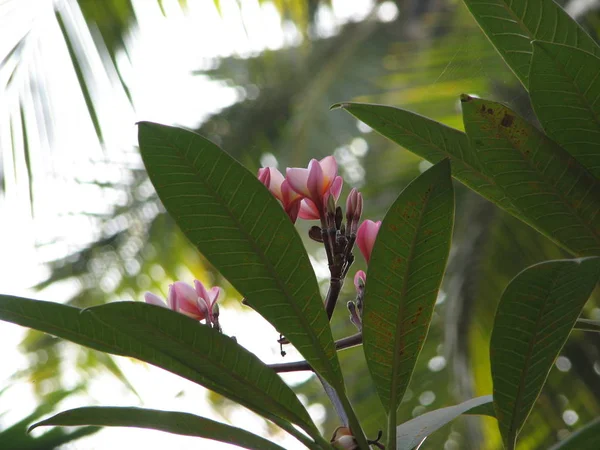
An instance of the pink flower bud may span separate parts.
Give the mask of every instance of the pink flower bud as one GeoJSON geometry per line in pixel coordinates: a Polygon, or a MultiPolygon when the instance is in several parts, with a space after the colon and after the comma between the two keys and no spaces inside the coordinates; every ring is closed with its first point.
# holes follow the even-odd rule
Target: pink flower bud
{"type": "Polygon", "coordinates": [[[346,207],[346,218],[347,226],[351,234],[355,234],[357,231],[359,221],[362,214],[363,205],[363,201],[362,196],[359,191],[353,188],[350,192],[347,198],[346,207]]]}
{"type": "Polygon", "coordinates": [[[379,229],[381,225],[381,221],[374,222],[370,220],[365,220],[358,229],[357,233],[356,242],[367,263],[369,262],[373,246],[378,233],[379,229]]]}
{"type": "Polygon", "coordinates": [[[366,275],[364,271],[360,270],[356,272],[354,279],[354,284],[357,291],[359,293],[363,290],[366,283],[366,275]]]}

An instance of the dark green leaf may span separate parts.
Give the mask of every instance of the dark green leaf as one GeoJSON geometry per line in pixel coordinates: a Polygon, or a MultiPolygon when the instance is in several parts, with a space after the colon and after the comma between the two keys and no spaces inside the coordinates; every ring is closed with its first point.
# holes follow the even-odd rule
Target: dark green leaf
{"type": "Polygon", "coordinates": [[[476,159],[469,150],[469,143],[465,133],[415,113],[389,106],[359,103],[342,103],[331,106],[342,108],[380,133],[384,136],[434,164],[450,157],[453,177],[484,197],[514,215],[519,216],[519,212],[506,197],[502,189],[498,187],[493,179],[483,174],[476,159]]]}
{"type": "Polygon", "coordinates": [[[600,444],[600,419],[599,417],[554,446],[549,450],[597,450],[600,444]]]}
{"type": "Polygon", "coordinates": [[[565,248],[580,256],[600,255],[600,182],[583,167],[567,152],[507,107],[498,103],[463,95],[461,98],[465,127],[473,152],[479,160],[482,168],[487,175],[493,178],[505,194],[527,219],[528,223],[565,248]]]}
{"type": "Polygon", "coordinates": [[[532,49],[531,41],[535,39],[549,41],[556,43],[571,45],[586,51],[600,55],[600,48],[588,34],[561,8],[553,0],[463,0],[482,29],[505,61],[526,88],[528,87],[528,78],[531,61],[532,49]]]}
{"type": "Polygon", "coordinates": [[[137,302],[118,302],[82,310],[61,304],[0,295],[0,319],[39,330],[101,351],[136,358],[150,363],[202,385],[251,409],[287,429],[285,421],[296,423],[311,435],[319,436],[318,430],[293,392],[280,377],[255,356],[226,336],[183,315],[164,308],[137,302]]]}
{"type": "Polygon", "coordinates": [[[375,242],[368,268],[365,296],[363,323],[363,344],[367,363],[380,398],[388,415],[394,414],[406,390],[419,354],[425,340],[450,249],[454,214],[454,197],[448,160],[444,160],[426,171],[404,189],[385,216],[375,242]]]}
{"type": "Polygon", "coordinates": [[[577,319],[574,329],[577,330],[591,332],[600,332],[600,321],[587,319],[583,319],[579,318],[581,319],[577,319]]]}
{"type": "Polygon", "coordinates": [[[541,124],[548,135],[569,152],[596,177],[600,177],[600,58],[571,46],[535,41],[533,45],[533,54],[530,73],[530,93],[532,105],[541,124]]]}
{"type": "Polygon", "coordinates": [[[316,279],[300,237],[279,204],[257,178],[213,143],[190,131],[141,121],[139,125],[139,141],[143,159],[150,177],[163,204],[187,237],[236,288],[246,299],[249,304],[286,336],[310,364],[336,389],[343,385],[340,369],[328,320],[324,310],[316,279]]]}
{"type": "Polygon", "coordinates": [[[490,355],[493,384],[494,405],[503,439],[508,450],[515,449],[517,435],[530,412],[544,384],[551,368],[570,333],[584,305],[600,277],[600,257],[550,261],[529,267],[516,276],[507,287],[501,298],[496,315],[490,343],[490,355]]]}
{"type": "Polygon", "coordinates": [[[417,447],[425,438],[462,414],[481,415],[495,416],[492,401],[492,395],[488,395],[468,400],[458,405],[438,409],[421,415],[396,427],[397,450],[411,450],[417,447]]]}
{"type": "Polygon", "coordinates": [[[236,445],[246,449],[267,450],[284,450],[280,446],[242,429],[197,416],[187,413],[147,409],[131,407],[85,407],[65,411],[31,426],[29,431],[41,426],[55,425],[60,426],[73,426],[90,425],[146,428],[159,430],[176,434],[206,438],[236,445]]]}

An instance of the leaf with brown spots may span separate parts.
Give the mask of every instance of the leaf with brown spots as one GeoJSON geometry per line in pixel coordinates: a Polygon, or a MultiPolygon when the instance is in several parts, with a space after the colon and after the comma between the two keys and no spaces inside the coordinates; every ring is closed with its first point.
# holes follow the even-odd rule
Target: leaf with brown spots
{"type": "Polygon", "coordinates": [[[485,175],[494,180],[495,185],[501,190],[529,224],[566,249],[579,256],[600,255],[600,182],[568,152],[506,106],[496,102],[462,95],[461,100],[466,133],[471,144],[470,149],[485,175]],[[494,114],[487,114],[490,108],[494,114]]]}
{"type": "Polygon", "coordinates": [[[408,385],[418,357],[427,334],[438,292],[443,276],[451,242],[454,214],[454,196],[448,160],[444,160],[422,174],[402,191],[384,218],[375,243],[369,264],[364,298],[363,343],[366,359],[378,393],[386,411],[395,424],[395,413],[408,385]]]}

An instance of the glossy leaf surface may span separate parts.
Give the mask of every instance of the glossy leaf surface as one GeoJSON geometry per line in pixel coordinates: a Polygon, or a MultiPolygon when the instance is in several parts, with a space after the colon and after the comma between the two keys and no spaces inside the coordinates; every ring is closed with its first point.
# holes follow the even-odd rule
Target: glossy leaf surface
{"type": "Polygon", "coordinates": [[[183,435],[199,437],[223,442],[236,445],[242,448],[254,450],[284,450],[280,446],[242,429],[197,416],[188,413],[156,410],[132,407],[84,407],[66,411],[30,426],[30,431],[40,426],[73,426],[90,425],[147,428],[183,435]]]}
{"type": "Polygon", "coordinates": [[[548,135],[569,152],[596,177],[600,179],[600,58],[571,46],[535,41],[533,45],[533,55],[530,74],[530,93],[532,105],[541,124],[548,135]]]}
{"type": "Polygon", "coordinates": [[[530,85],[528,79],[533,49],[531,44],[531,40],[542,40],[574,46],[586,51],[600,55],[600,48],[588,34],[558,5],[552,0],[463,0],[466,5],[484,32],[505,61],[526,88],[530,85]]]}
{"type": "Polygon", "coordinates": [[[483,171],[494,179],[514,205],[527,217],[528,223],[562,246],[580,256],[590,256],[600,254],[600,181],[592,175],[567,152],[506,106],[495,102],[463,95],[461,99],[465,128],[473,151],[479,160],[483,171]]]}
{"type": "Polygon", "coordinates": [[[425,440],[428,436],[456,418],[462,414],[483,415],[494,416],[493,402],[492,395],[488,395],[468,400],[455,406],[442,408],[425,413],[400,425],[396,428],[397,450],[412,450],[425,440]]]}
{"type": "Polygon", "coordinates": [[[0,295],[0,319],[35,329],[102,351],[119,355],[133,357],[157,366],[195,382],[243,405],[280,425],[285,426],[281,418],[297,424],[313,435],[318,435],[317,429],[292,390],[282,381],[280,377],[255,356],[237,344],[230,338],[181,314],[159,307],[138,302],[116,302],[83,310],[61,304],[0,295]]]}
{"type": "Polygon", "coordinates": [[[572,329],[584,305],[600,278],[600,257],[550,261],[529,267],[516,276],[507,287],[501,298],[496,315],[490,343],[490,355],[493,384],[494,406],[506,448],[510,450],[515,448],[517,436],[544,385],[549,372],[572,329]]]}
{"type": "Polygon", "coordinates": [[[448,160],[444,160],[426,171],[405,188],[391,207],[383,220],[375,242],[368,268],[364,300],[363,329],[363,345],[368,366],[379,396],[387,413],[394,414],[405,392],[427,334],[438,292],[443,276],[451,242],[454,214],[454,196],[448,160]]]}
{"type": "Polygon", "coordinates": [[[236,288],[245,297],[247,302],[291,342],[311,365],[334,387],[339,388],[343,383],[331,332],[314,273],[300,237],[283,209],[257,178],[213,143],[195,133],[182,129],[142,121],[139,125],[139,142],[145,166],[160,198],[167,210],[187,237],[200,251],[236,288]]]}

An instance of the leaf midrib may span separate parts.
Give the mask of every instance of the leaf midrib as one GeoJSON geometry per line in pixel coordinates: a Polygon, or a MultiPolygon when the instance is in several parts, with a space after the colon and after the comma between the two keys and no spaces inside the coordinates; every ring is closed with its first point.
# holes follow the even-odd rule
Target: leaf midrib
{"type": "MultiPolygon", "coordinates": [[[[579,86],[575,79],[566,71],[566,65],[556,57],[545,49],[543,45],[538,46],[547,56],[551,60],[557,65],[561,74],[570,81],[577,95],[585,106],[586,106],[598,128],[600,128],[600,114],[596,112],[584,94],[579,88],[579,86]]],[[[581,49],[577,48],[580,51],[598,59],[598,57],[581,49]]],[[[565,44],[551,43],[554,45],[564,47],[569,47],[565,44]]],[[[590,84],[590,88],[594,83],[595,79],[597,79],[597,75],[590,84]]],[[[550,90],[549,92],[554,92],[550,90]]]]}
{"type": "MultiPolygon", "coordinates": [[[[79,331],[69,328],[65,328],[49,322],[45,321],[37,316],[34,316],[11,309],[8,311],[15,316],[20,317],[27,320],[34,321],[48,328],[52,328],[56,330],[62,330],[67,332],[70,334],[97,345],[100,347],[106,347],[103,341],[99,341],[94,335],[90,336],[79,331]]],[[[177,363],[196,374],[203,379],[207,379],[207,377],[201,375],[193,368],[182,362],[177,358],[164,353],[163,351],[158,352],[164,357],[173,360],[177,363]]],[[[124,333],[118,329],[100,319],[92,312],[95,320],[107,326],[112,330],[116,330],[117,336],[120,334],[125,334],[128,339],[133,339],[137,342],[141,342],[124,333]]],[[[223,390],[231,393],[230,398],[237,399],[238,402],[247,404],[247,402],[236,395],[235,392],[228,389],[223,389],[223,390]]],[[[111,349],[110,353],[118,355],[130,356],[129,352],[120,354],[111,349]]],[[[72,310],[79,310],[80,313],[85,310],[65,305],[61,305],[72,310]]],[[[141,343],[142,347],[147,347],[147,344],[141,343]]],[[[6,296],[9,298],[16,299],[11,296],[6,296]]],[[[211,384],[215,383],[209,380],[211,384]]],[[[267,409],[265,413],[269,413],[267,409]]],[[[79,344],[82,345],[88,346],[85,344],[79,344]]],[[[29,300],[36,302],[35,300],[29,300]]],[[[51,334],[51,332],[45,332],[51,334]]]]}
{"type": "MultiPolygon", "coordinates": [[[[178,344],[182,344],[189,349],[191,349],[193,354],[197,356],[199,360],[207,361],[214,367],[224,374],[237,381],[242,385],[252,388],[250,390],[260,397],[262,402],[267,403],[279,410],[283,409],[286,414],[290,414],[296,419],[296,423],[304,426],[308,425],[306,421],[296,416],[294,412],[289,410],[273,399],[267,391],[258,388],[240,374],[239,375],[235,372],[232,373],[229,368],[211,358],[207,357],[205,352],[200,351],[194,346],[190,347],[188,342],[166,333],[161,327],[153,328],[155,334],[164,339],[178,344]]],[[[129,338],[139,342],[139,339],[134,336],[129,335],[128,331],[121,331],[116,327],[109,323],[97,317],[94,311],[88,310],[94,316],[96,320],[113,329],[120,333],[127,335],[129,338]]],[[[175,356],[160,349],[160,353],[172,359],[196,373],[198,373],[197,369],[175,356]]],[[[147,330],[149,325],[139,322],[139,317],[133,314],[133,319],[147,330]]],[[[256,362],[252,360],[251,364],[255,367],[256,362]]],[[[232,389],[224,388],[228,392],[232,392],[232,389]]],[[[209,377],[201,375],[204,379],[209,377]]],[[[217,383],[211,380],[211,383],[215,384],[217,383]]],[[[243,401],[247,404],[249,402],[243,401]]]]}
{"type": "MultiPolygon", "coordinates": [[[[412,241],[406,266],[404,273],[404,280],[401,292],[401,299],[406,299],[406,295],[408,287],[408,277],[411,268],[414,262],[414,255],[417,241],[425,213],[431,197],[435,189],[434,185],[429,183],[430,188],[423,202],[423,208],[421,208],[418,221],[412,241]]],[[[400,365],[396,350],[393,354],[394,358],[392,368],[392,382],[390,399],[391,403],[389,411],[396,410],[398,406],[396,396],[398,383],[395,382],[400,365]]],[[[398,350],[401,340],[404,339],[405,334],[399,332],[401,327],[400,319],[404,316],[405,303],[403,301],[398,309],[398,313],[396,319],[396,331],[395,335],[394,348],[398,350]]],[[[410,380],[406,380],[405,389],[410,380]]],[[[398,402],[402,400],[400,398],[398,402]]]]}
{"type": "Polygon", "coordinates": [[[562,272],[561,268],[559,265],[552,273],[551,277],[552,281],[543,300],[543,305],[539,313],[535,323],[535,331],[530,340],[526,354],[525,366],[521,373],[519,384],[512,413],[512,418],[509,430],[509,443],[514,446],[513,442],[515,442],[518,432],[516,421],[517,421],[517,415],[521,408],[522,399],[524,395],[525,379],[527,378],[528,372],[531,362],[533,349],[537,341],[539,325],[545,313],[548,302],[551,297],[554,290],[558,283],[558,277],[554,276],[557,272],[562,272]]]}
{"type": "MultiPolygon", "coordinates": [[[[312,348],[318,352],[321,356],[321,361],[326,367],[331,374],[331,376],[337,379],[327,381],[335,381],[334,387],[340,387],[341,385],[336,372],[331,364],[331,361],[321,346],[318,338],[302,311],[294,302],[289,301],[292,297],[285,286],[277,276],[273,276],[274,269],[270,262],[266,257],[260,246],[246,232],[232,212],[227,202],[225,202],[221,195],[213,190],[211,185],[205,182],[194,162],[189,161],[185,153],[181,153],[181,149],[173,144],[169,139],[165,139],[161,129],[156,128],[163,136],[163,141],[180,155],[183,162],[188,163],[188,167],[191,167],[196,176],[200,181],[220,202],[224,206],[226,211],[230,218],[236,225],[241,234],[246,237],[255,251],[260,257],[268,272],[281,290],[285,294],[284,297],[293,308],[299,321],[307,332],[304,336],[309,336],[313,344],[312,348]]],[[[197,142],[197,136],[193,134],[192,139],[197,142]]],[[[144,126],[144,123],[139,124],[144,126]]]]}

